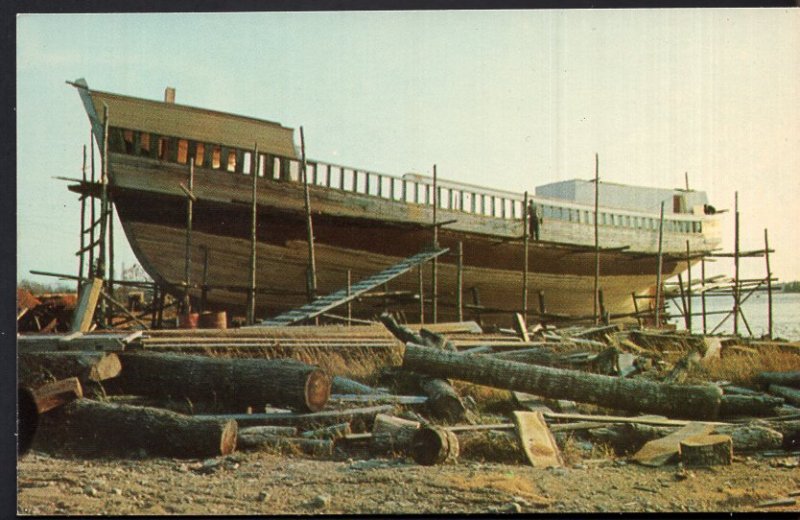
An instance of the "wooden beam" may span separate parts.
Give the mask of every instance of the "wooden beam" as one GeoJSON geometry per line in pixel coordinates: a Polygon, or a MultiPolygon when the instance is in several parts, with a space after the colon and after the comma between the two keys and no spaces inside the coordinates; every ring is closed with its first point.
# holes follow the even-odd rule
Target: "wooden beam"
{"type": "Polygon", "coordinates": [[[90,283],[84,285],[72,318],[71,332],[87,332],[90,330],[99,298],[102,291],[103,283],[102,278],[93,278],[90,283]]]}

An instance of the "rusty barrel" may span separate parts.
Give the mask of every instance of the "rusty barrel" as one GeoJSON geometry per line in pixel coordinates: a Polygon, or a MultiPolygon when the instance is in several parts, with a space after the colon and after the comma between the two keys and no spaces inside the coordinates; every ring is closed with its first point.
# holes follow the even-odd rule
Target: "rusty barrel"
{"type": "Polygon", "coordinates": [[[178,328],[183,329],[194,329],[198,328],[199,314],[197,313],[190,313],[188,314],[180,314],[178,317],[178,328]]]}
{"type": "Polygon", "coordinates": [[[199,324],[200,328],[207,329],[227,329],[227,314],[224,310],[220,312],[205,312],[199,315],[199,324]]]}

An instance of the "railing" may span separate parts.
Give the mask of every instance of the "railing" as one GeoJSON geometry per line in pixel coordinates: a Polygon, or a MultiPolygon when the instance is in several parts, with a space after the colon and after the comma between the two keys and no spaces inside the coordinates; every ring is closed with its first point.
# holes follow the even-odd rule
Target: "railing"
{"type": "MultiPolygon", "coordinates": [[[[110,135],[110,144],[113,151],[148,156],[155,159],[186,164],[189,157],[194,157],[196,166],[242,174],[251,174],[255,164],[253,152],[214,144],[196,142],[183,139],[115,128],[110,135]]],[[[399,177],[331,163],[309,160],[307,164],[308,181],[311,185],[411,204],[432,205],[433,178],[418,174],[409,174],[399,177]]],[[[445,180],[439,180],[436,187],[439,208],[508,220],[523,219],[524,200],[522,194],[445,180]]],[[[581,224],[594,225],[594,207],[567,201],[530,196],[529,201],[541,208],[543,220],[551,219],[581,224]]],[[[653,231],[658,231],[659,219],[657,214],[606,208],[599,212],[598,225],[653,231]]],[[[297,159],[259,153],[259,176],[282,181],[301,182],[301,162],[297,159]]],[[[702,217],[686,214],[665,216],[665,232],[688,233],[702,233],[702,217]]]]}

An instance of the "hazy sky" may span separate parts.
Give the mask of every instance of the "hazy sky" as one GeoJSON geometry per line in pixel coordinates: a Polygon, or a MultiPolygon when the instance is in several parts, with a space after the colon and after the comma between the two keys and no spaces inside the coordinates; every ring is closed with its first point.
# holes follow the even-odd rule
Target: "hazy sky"
{"type": "MultiPolygon", "coordinates": [[[[353,12],[302,13],[20,15],[17,20],[18,278],[31,278],[30,269],[77,273],[79,198],[53,176],[80,177],[82,146],[89,142],[89,124],[76,91],[63,82],[85,76],[91,88],[159,100],[166,86],[177,88],[176,102],[277,121],[294,129],[303,124],[308,157],[386,173],[429,172],[436,162],[440,177],[520,191],[557,180],[594,177],[594,152],[599,153],[602,180],[668,188],[683,187],[686,171],[692,188],[705,190],[716,208],[733,208],[735,190],[739,190],[743,250],[763,248],[763,228],[769,228],[773,271],[783,280],[800,279],[800,257],[795,250],[800,234],[800,48],[800,11],[796,9],[692,10],[353,12]]],[[[135,263],[120,228],[116,236],[117,263],[135,263]]],[[[743,276],[764,276],[763,259],[742,261],[743,276]]],[[[733,249],[733,220],[728,213],[723,217],[725,251],[733,249]]],[[[721,261],[709,271],[732,273],[732,262],[721,261]]]]}

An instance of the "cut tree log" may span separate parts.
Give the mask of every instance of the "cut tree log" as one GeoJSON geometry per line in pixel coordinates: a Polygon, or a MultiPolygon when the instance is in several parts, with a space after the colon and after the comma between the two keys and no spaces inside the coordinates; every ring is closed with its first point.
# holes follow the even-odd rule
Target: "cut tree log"
{"type": "Polygon", "coordinates": [[[717,434],[718,435],[704,435],[687,438],[680,442],[680,458],[682,463],[687,467],[706,467],[720,465],[728,465],[732,464],[733,454],[733,443],[730,436],[717,434]]]}
{"type": "Polygon", "coordinates": [[[787,371],[785,372],[761,372],[755,376],[755,380],[764,387],[774,384],[793,387],[800,388],[800,371],[787,371]]]}
{"type": "Polygon", "coordinates": [[[677,457],[680,449],[680,442],[688,438],[700,435],[706,435],[710,434],[714,427],[710,425],[702,423],[690,423],[677,431],[665,437],[654,440],[648,442],[633,456],[633,460],[641,464],[649,466],[660,466],[677,457]]]}
{"type": "Polygon", "coordinates": [[[331,394],[378,394],[382,393],[379,390],[351,379],[340,376],[335,376],[332,378],[331,389],[331,394]]]}
{"type": "Polygon", "coordinates": [[[414,436],[421,426],[419,422],[400,418],[384,414],[378,414],[375,419],[372,430],[372,436],[370,439],[370,447],[373,452],[378,453],[406,453],[412,444],[414,436]]]}
{"type": "Polygon", "coordinates": [[[564,463],[555,440],[546,423],[541,412],[526,412],[514,411],[513,417],[521,447],[531,465],[538,468],[555,467],[562,467],[564,463]]]}
{"type": "Polygon", "coordinates": [[[82,387],[77,377],[72,377],[45,384],[35,389],[33,394],[38,414],[43,414],[51,410],[58,408],[83,397],[82,387]]]}
{"type": "Polygon", "coordinates": [[[463,402],[452,386],[446,380],[435,378],[422,378],[421,383],[421,387],[424,392],[428,396],[427,405],[433,415],[448,422],[453,423],[463,421],[467,419],[467,411],[463,402]]]}
{"type": "Polygon", "coordinates": [[[432,426],[426,426],[419,429],[414,435],[411,446],[411,454],[413,459],[420,465],[433,465],[454,463],[457,459],[459,454],[459,445],[457,437],[453,432],[443,428],[432,426]]]}
{"type": "Polygon", "coordinates": [[[301,411],[317,411],[322,409],[330,396],[331,381],[329,376],[318,367],[291,360],[278,360],[243,358],[216,358],[194,355],[145,352],[126,353],[119,353],[123,368],[122,373],[109,388],[117,393],[160,397],[187,398],[193,401],[219,402],[227,406],[243,409],[249,406],[262,407],[266,404],[301,411]]]}
{"type": "Polygon", "coordinates": [[[329,439],[313,439],[301,437],[291,437],[283,435],[272,435],[264,433],[257,436],[252,436],[240,437],[240,440],[244,441],[240,449],[253,450],[280,450],[287,449],[300,451],[307,454],[315,456],[328,456],[333,453],[334,441],[329,439]]]}
{"type": "Polygon", "coordinates": [[[377,406],[334,411],[334,410],[302,414],[292,413],[264,413],[242,414],[222,414],[194,415],[200,417],[216,419],[235,420],[240,424],[255,425],[289,425],[306,430],[342,422],[359,423],[371,426],[375,416],[381,413],[390,413],[395,407],[391,405],[377,406]]]}
{"type": "Polygon", "coordinates": [[[722,396],[720,409],[719,413],[721,417],[732,417],[736,416],[757,417],[771,416],[775,414],[777,408],[784,404],[784,399],[772,396],[764,395],[740,395],[730,394],[722,396]]]}
{"type": "Polygon", "coordinates": [[[744,425],[718,426],[715,427],[713,433],[718,434],[727,435],[731,437],[733,444],[733,448],[738,452],[749,452],[780,448],[783,443],[783,435],[778,431],[769,427],[757,424],[742,424],[744,425]]]}
{"type": "Polygon", "coordinates": [[[48,382],[73,377],[77,377],[84,384],[102,381],[119,376],[121,369],[121,364],[118,356],[114,353],[94,352],[64,351],[60,352],[42,352],[18,353],[18,376],[20,383],[31,387],[35,387],[48,382]]]}
{"type": "Polygon", "coordinates": [[[343,437],[352,433],[350,423],[346,422],[307,431],[306,431],[301,434],[301,438],[316,439],[326,439],[331,440],[343,437]]]}
{"type": "Polygon", "coordinates": [[[39,418],[37,407],[33,393],[30,389],[23,387],[18,387],[17,428],[18,439],[17,440],[17,452],[19,457],[25,455],[29,450],[31,446],[38,428],[39,418]]]}
{"type": "Polygon", "coordinates": [[[79,399],[56,411],[42,416],[40,434],[36,437],[34,448],[41,441],[41,451],[54,451],[88,455],[111,454],[129,456],[141,450],[150,455],[183,458],[202,458],[230,454],[236,449],[237,423],[231,420],[219,420],[183,415],[161,409],[108,403],[84,399],[79,399]]]}
{"type": "Polygon", "coordinates": [[[672,385],[633,379],[627,379],[526,364],[496,359],[486,356],[469,356],[437,350],[410,343],[405,348],[403,368],[438,377],[450,377],[492,387],[521,391],[555,399],[566,399],[596,404],[612,408],[655,413],[676,417],[714,419],[718,415],[722,391],[714,385],[672,385]]]}
{"type": "Polygon", "coordinates": [[[769,384],[769,392],[784,399],[789,403],[796,406],[800,406],[800,390],[786,386],[779,385],[775,384],[769,384]]]}

